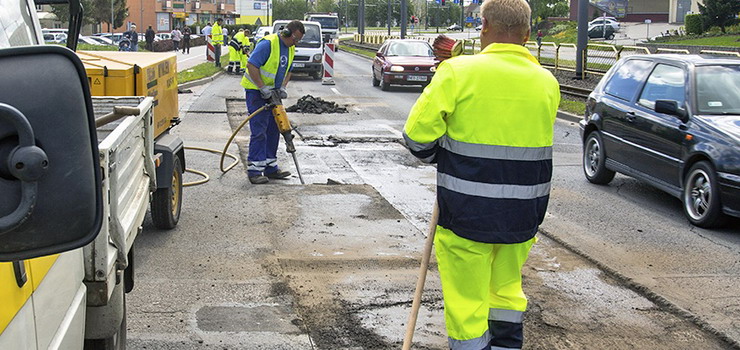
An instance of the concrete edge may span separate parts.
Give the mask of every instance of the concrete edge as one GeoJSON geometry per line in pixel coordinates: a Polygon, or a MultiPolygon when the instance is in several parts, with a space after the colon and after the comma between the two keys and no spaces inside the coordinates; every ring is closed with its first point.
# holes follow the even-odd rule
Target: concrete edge
{"type": "Polygon", "coordinates": [[[714,327],[702,318],[675,304],[665,297],[653,291],[648,287],[635,281],[603,263],[585,252],[566,242],[558,236],[540,227],[538,232],[551,239],[582,258],[593,264],[598,268],[617,280],[626,285],[629,289],[646,298],[663,309],[682,319],[689,321],[704,331],[716,336],[728,345],[735,349],[740,349],[740,341],[731,337],[726,333],[714,327]]]}
{"type": "Polygon", "coordinates": [[[186,89],[189,88],[201,85],[208,83],[212,81],[219,76],[225,73],[221,70],[213,75],[196,80],[191,81],[181,84],[178,85],[178,90],[186,89]]]}

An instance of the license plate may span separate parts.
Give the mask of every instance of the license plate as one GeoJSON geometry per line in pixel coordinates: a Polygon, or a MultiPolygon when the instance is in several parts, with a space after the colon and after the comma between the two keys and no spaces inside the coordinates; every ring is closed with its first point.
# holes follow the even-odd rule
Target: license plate
{"type": "Polygon", "coordinates": [[[298,67],[302,68],[306,66],[305,65],[304,63],[298,63],[295,62],[291,65],[294,67],[298,67]]]}
{"type": "Polygon", "coordinates": [[[427,76],[421,76],[413,75],[409,75],[407,78],[408,81],[415,81],[426,82],[427,80],[427,76]]]}

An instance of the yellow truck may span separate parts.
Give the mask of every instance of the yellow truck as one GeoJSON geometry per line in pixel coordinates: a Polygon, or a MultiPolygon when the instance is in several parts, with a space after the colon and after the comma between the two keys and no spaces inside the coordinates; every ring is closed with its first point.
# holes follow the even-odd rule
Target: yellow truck
{"type": "MultiPolygon", "coordinates": [[[[168,132],[177,122],[177,113],[162,113],[174,105],[163,97],[175,90],[174,110],[177,110],[176,81],[169,81],[177,71],[174,61],[170,55],[145,57],[131,65],[131,91],[121,91],[124,97],[93,97],[95,65],[106,59],[73,52],[81,18],[80,0],[70,0],[69,48],[44,44],[35,8],[42,2],[29,0],[0,0],[3,13],[0,19],[0,349],[125,349],[126,337],[125,293],[134,288],[134,246],[148,208],[157,227],[173,228],[179,220],[182,197],[182,176],[185,163],[182,140],[168,132]],[[159,65],[167,61],[167,70],[159,65]]],[[[100,78],[113,85],[109,78],[128,69],[114,69],[114,60],[124,62],[118,57],[108,57],[100,78]]]]}

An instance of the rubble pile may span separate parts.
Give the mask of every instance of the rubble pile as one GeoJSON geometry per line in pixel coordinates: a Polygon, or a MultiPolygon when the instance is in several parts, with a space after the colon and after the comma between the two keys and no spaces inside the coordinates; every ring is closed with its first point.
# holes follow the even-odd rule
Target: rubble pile
{"type": "Polygon", "coordinates": [[[314,97],[310,95],[305,95],[299,99],[295,105],[291,106],[286,109],[287,112],[297,112],[318,114],[327,113],[348,113],[347,108],[339,105],[335,102],[326,101],[320,98],[314,97]]]}

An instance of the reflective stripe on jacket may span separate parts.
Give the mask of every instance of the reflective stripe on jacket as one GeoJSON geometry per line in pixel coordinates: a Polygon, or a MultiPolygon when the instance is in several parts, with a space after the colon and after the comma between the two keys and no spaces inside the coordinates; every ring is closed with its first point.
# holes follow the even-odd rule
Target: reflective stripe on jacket
{"type": "Polygon", "coordinates": [[[221,26],[217,24],[214,24],[211,31],[212,39],[212,43],[215,45],[222,45],[224,44],[223,39],[223,30],[221,26]]]}
{"type": "Polygon", "coordinates": [[[413,106],[404,129],[404,137],[413,154],[424,161],[438,164],[437,197],[440,211],[439,225],[464,238],[487,243],[520,243],[531,239],[544,218],[549,198],[552,164],[553,126],[560,98],[558,82],[550,72],[541,67],[525,47],[512,44],[490,44],[478,55],[456,57],[445,61],[440,65],[431,82],[413,106]]]}
{"type": "MultiPolygon", "coordinates": [[[[270,41],[270,55],[268,60],[263,66],[259,67],[261,79],[265,85],[272,89],[274,88],[275,81],[280,63],[280,37],[276,34],[272,34],[264,37],[259,41],[268,40],[270,41]]],[[[244,74],[240,85],[246,89],[259,89],[255,82],[253,82],[247,70],[244,74]]],[[[288,52],[288,60],[286,70],[286,76],[292,63],[295,52],[295,46],[290,46],[288,52]]]]}

